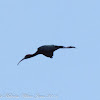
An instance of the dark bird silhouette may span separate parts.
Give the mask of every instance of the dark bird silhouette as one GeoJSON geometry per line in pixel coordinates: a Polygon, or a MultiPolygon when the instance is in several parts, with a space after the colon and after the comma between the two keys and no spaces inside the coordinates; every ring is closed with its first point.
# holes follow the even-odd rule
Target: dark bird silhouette
{"type": "Polygon", "coordinates": [[[34,54],[30,54],[26,55],[22,60],[21,59],[17,65],[22,61],[25,59],[27,59],[35,56],[39,54],[42,54],[47,57],[53,58],[53,52],[58,49],[63,48],[76,48],[73,46],[69,46],[67,47],[54,45],[44,45],[40,47],[39,47],[35,53],[34,54]]]}

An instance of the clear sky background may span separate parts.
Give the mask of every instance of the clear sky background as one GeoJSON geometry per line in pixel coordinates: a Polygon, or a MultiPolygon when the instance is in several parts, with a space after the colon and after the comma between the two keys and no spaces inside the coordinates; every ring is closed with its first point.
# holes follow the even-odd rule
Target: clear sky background
{"type": "Polygon", "coordinates": [[[0,62],[0,96],[1,96],[0,100],[100,100],[100,41],[100,0],[1,0],[0,3],[0,62]],[[45,45],[46,44],[52,44],[59,45],[68,46],[72,45],[78,47],[75,49],[62,49],[55,51],[53,59],[48,58],[42,55],[39,55],[33,58],[22,61],[18,67],[17,64],[26,54],[30,54],[35,52],[39,46],[45,45]],[[7,98],[6,95],[18,95],[20,98],[7,98]],[[32,98],[24,98],[23,95],[25,93],[28,95],[32,95],[32,98]],[[39,97],[39,95],[46,96],[43,98],[39,97]],[[48,95],[54,95],[50,98],[48,95]]]}

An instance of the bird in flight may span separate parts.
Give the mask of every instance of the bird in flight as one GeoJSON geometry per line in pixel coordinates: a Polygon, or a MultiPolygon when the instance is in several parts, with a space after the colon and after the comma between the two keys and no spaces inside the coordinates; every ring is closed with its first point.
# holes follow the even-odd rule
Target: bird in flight
{"type": "Polygon", "coordinates": [[[53,53],[54,51],[59,49],[62,48],[76,48],[73,46],[69,46],[67,47],[54,45],[42,45],[44,46],[40,46],[34,54],[27,54],[22,60],[21,59],[17,65],[22,61],[25,59],[27,59],[35,56],[39,54],[43,54],[45,56],[51,58],[53,58],[53,53]]]}

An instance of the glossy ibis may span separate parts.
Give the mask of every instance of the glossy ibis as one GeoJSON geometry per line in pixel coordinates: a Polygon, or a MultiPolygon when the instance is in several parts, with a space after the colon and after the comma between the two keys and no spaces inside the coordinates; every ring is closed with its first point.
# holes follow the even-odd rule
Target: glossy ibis
{"type": "Polygon", "coordinates": [[[39,54],[42,54],[47,57],[53,58],[53,52],[58,49],[63,48],[76,48],[73,46],[69,46],[67,47],[54,45],[44,45],[40,47],[39,47],[35,53],[34,54],[30,54],[26,55],[22,60],[21,59],[17,65],[22,61],[25,59],[27,59],[35,56],[39,54]]]}

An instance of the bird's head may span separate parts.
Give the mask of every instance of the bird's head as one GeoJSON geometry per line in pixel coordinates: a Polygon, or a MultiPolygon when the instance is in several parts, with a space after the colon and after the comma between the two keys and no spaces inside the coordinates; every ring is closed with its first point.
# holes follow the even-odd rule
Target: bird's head
{"type": "Polygon", "coordinates": [[[32,54],[28,54],[23,58],[25,59],[30,58],[32,54]]]}
{"type": "Polygon", "coordinates": [[[25,59],[27,59],[31,57],[33,55],[31,54],[27,54],[22,60],[21,59],[17,65],[22,61],[25,59]]]}

